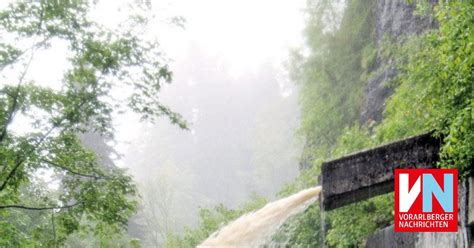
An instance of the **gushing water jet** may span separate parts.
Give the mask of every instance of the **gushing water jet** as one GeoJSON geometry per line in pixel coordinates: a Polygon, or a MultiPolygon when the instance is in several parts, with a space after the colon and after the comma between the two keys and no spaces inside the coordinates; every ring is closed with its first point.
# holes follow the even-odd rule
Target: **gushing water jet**
{"type": "Polygon", "coordinates": [[[303,211],[317,199],[321,190],[321,186],[306,189],[299,192],[288,197],[269,203],[262,208],[254,212],[242,216],[214,233],[207,239],[197,247],[256,247],[265,243],[271,236],[287,219],[293,215],[303,211]]]}

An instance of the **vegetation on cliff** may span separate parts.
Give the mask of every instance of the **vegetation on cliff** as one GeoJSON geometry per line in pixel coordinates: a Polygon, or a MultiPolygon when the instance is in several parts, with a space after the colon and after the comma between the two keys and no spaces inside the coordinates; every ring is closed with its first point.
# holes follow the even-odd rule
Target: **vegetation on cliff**
{"type": "MultiPolygon", "coordinates": [[[[440,167],[458,168],[464,177],[473,171],[471,167],[474,153],[473,101],[474,97],[473,63],[474,59],[472,51],[474,42],[473,23],[473,4],[466,2],[451,2],[437,4],[432,11],[426,11],[426,4],[420,4],[419,8],[420,12],[432,14],[439,24],[439,29],[430,31],[420,36],[406,37],[404,42],[390,42],[391,37],[387,37],[379,52],[385,59],[394,59],[399,73],[387,86],[395,89],[394,93],[387,101],[383,121],[379,123],[369,123],[361,127],[355,118],[348,121],[340,119],[335,123],[321,127],[326,115],[341,115],[330,101],[319,101],[310,99],[344,95],[348,92],[359,92],[363,84],[346,83],[341,90],[333,92],[320,82],[327,78],[320,76],[321,69],[315,74],[312,70],[317,68],[312,60],[322,56],[320,50],[314,49],[309,56],[296,62],[303,65],[303,69],[294,70],[297,74],[296,80],[303,84],[301,93],[303,113],[302,132],[311,139],[316,138],[313,134],[323,128],[332,129],[330,133],[341,133],[334,138],[336,141],[321,145],[321,138],[313,149],[314,162],[311,169],[303,172],[299,179],[281,192],[285,195],[314,184],[322,161],[341,156],[354,151],[429,131],[443,138],[440,167]],[[314,128],[310,125],[306,125],[305,120],[314,120],[314,128]],[[322,148],[330,154],[318,152],[322,148]]],[[[365,238],[378,228],[388,225],[393,220],[392,213],[393,205],[391,195],[385,195],[329,212],[326,218],[326,243],[332,247],[345,247],[363,245],[365,238]]],[[[309,219],[320,220],[320,214],[316,211],[308,211],[293,222],[288,224],[296,226],[289,239],[294,244],[322,244],[321,235],[301,235],[302,233],[315,234],[320,233],[321,222],[315,221],[310,225],[306,225],[309,219]]],[[[352,9],[363,1],[350,1],[344,16],[350,15],[352,9]]],[[[326,61],[328,56],[339,56],[329,51],[322,61],[326,61]]],[[[343,19],[341,26],[336,32],[342,32],[345,24],[343,19]]],[[[336,71],[345,70],[344,66],[338,65],[336,71]]],[[[308,38],[309,44],[314,42],[313,35],[308,38]]],[[[357,97],[351,104],[359,106],[357,97]]],[[[359,58],[363,58],[364,52],[360,51],[359,58]]],[[[348,21],[347,25],[353,26],[354,22],[348,21]]],[[[363,66],[359,74],[364,76],[363,66]]],[[[359,59],[361,64],[368,59],[359,59]]],[[[319,49],[326,46],[317,45],[319,49]]],[[[320,30],[316,33],[326,33],[320,30]]]]}

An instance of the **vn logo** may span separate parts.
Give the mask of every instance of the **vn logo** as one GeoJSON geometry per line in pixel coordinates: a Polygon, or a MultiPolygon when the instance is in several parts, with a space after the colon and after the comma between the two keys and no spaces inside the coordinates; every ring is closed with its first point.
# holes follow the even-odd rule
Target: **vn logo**
{"type": "Polygon", "coordinates": [[[458,172],[454,169],[395,169],[395,232],[456,232],[458,221],[458,200],[458,172]]]}

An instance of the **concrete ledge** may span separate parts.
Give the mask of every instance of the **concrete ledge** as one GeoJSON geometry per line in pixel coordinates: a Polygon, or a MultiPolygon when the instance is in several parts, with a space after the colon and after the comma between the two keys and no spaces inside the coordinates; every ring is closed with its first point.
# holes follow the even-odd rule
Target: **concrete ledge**
{"type": "Polygon", "coordinates": [[[468,247],[458,241],[460,240],[459,233],[440,233],[442,232],[435,233],[431,232],[421,233],[395,233],[393,225],[379,231],[373,235],[367,240],[366,247],[371,248],[378,248],[382,247],[387,248],[395,248],[399,247],[408,248],[415,248],[452,247],[468,247]]]}
{"type": "Polygon", "coordinates": [[[321,182],[323,187],[322,196],[322,205],[325,210],[330,210],[375,196],[393,191],[394,169],[399,168],[431,168],[439,159],[439,151],[441,142],[428,133],[395,142],[353,154],[331,161],[323,163],[322,168],[322,175],[321,182]]]}

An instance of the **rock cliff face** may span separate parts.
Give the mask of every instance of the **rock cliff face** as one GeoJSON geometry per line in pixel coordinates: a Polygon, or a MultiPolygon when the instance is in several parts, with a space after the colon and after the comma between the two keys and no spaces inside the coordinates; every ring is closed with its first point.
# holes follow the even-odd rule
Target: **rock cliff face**
{"type": "MultiPolygon", "coordinates": [[[[379,0],[376,5],[375,16],[375,44],[377,52],[375,65],[370,71],[373,75],[367,84],[365,91],[365,95],[360,114],[360,123],[363,124],[374,121],[379,123],[382,119],[382,115],[385,105],[385,100],[394,91],[385,84],[397,75],[397,71],[393,62],[389,59],[384,59],[380,56],[380,52],[383,39],[387,36],[391,40],[397,42],[401,42],[404,36],[409,35],[422,33],[427,30],[437,27],[436,22],[431,18],[427,17],[423,17],[414,13],[416,7],[411,4],[407,4],[407,0],[379,0]]],[[[436,3],[436,1],[431,0],[432,5],[436,3]]]]}

